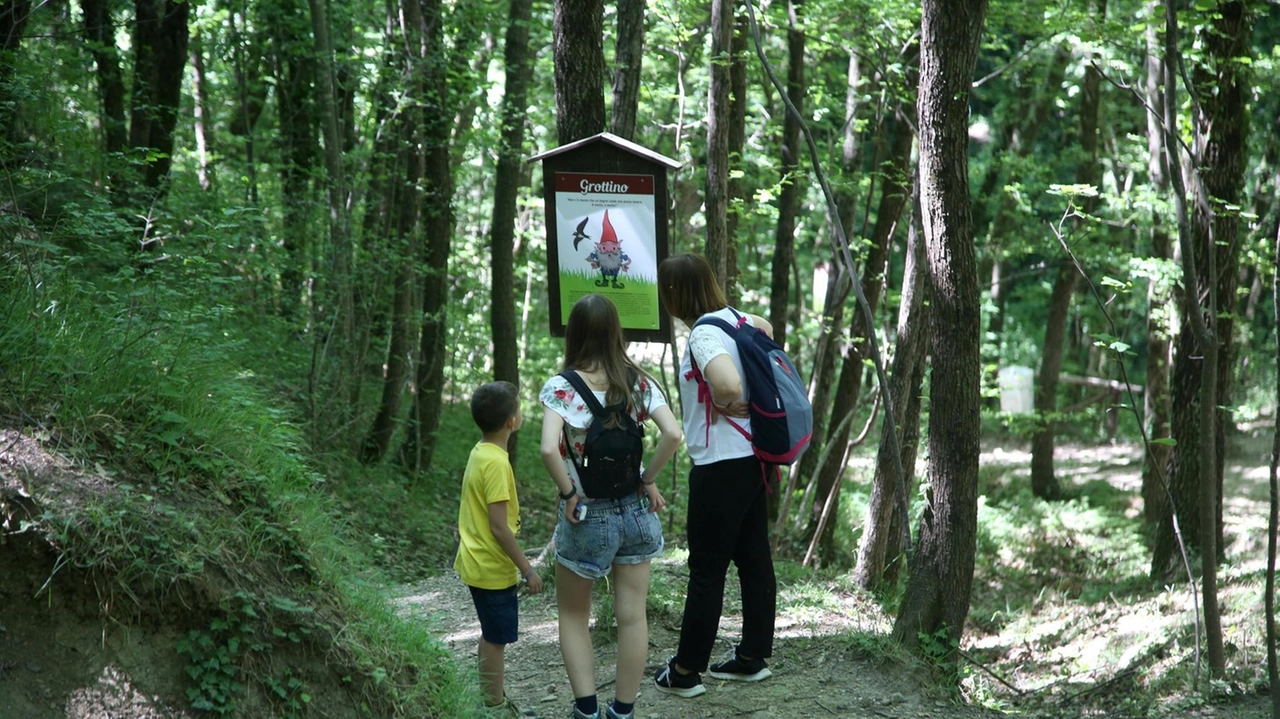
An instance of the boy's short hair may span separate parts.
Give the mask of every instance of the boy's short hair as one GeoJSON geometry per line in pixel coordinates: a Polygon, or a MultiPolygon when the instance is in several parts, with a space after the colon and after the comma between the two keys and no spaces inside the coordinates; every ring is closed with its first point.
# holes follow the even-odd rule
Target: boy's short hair
{"type": "Polygon", "coordinates": [[[483,385],[474,392],[470,404],[473,420],[482,432],[491,433],[500,430],[512,416],[517,413],[519,406],[519,399],[516,387],[511,382],[498,381],[483,385]]]}

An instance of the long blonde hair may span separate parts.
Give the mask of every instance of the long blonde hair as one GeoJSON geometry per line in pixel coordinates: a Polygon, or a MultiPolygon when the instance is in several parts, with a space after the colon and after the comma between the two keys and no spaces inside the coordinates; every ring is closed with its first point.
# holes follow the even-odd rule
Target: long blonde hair
{"type": "Polygon", "coordinates": [[[566,327],[564,369],[584,371],[603,370],[607,380],[605,406],[626,402],[628,412],[634,413],[643,402],[635,388],[636,383],[628,376],[651,378],[628,357],[619,316],[616,308],[611,301],[599,294],[588,294],[579,299],[571,309],[566,327]],[[628,370],[635,371],[634,376],[628,370]]]}

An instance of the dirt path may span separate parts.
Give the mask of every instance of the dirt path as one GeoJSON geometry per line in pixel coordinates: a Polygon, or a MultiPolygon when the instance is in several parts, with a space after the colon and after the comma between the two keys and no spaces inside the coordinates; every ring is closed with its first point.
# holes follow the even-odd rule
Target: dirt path
{"type": "MultiPolygon", "coordinates": [[[[954,703],[899,663],[882,660],[859,645],[884,638],[892,621],[865,597],[838,586],[793,585],[780,580],[777,640],[770,664],[775,677],[758,684],[730,683],[704,677],[708,690],[704,696],[685,700],[661,693],[652,687],[652,676],[676,650],[683,593],[671,589],[683,587],[687,577],[684,552],[669,544],[666,556],[654,564],[653,586],[664,585],[676,605],[651,612],[649,663],[636,714],[644,719],[731,719],[738,716],[756,719],[827,717],[854,719],[988,719],[1008,714],[954,703]]],[[[508,650],[507,693],[522,707],[535,710],[542,719],[567,718],[572,698],[558,647],[554,587],[541,595],[521,597],[521,640],[508,650]]],[[[474,671],[478,626],[468,593],[451,571],[443,571],[440,576],[422,583],[391,590],[403,614],[430,621],[434,633],[456,654],[462,666],[474,671]]],[[[1266,461],[1271,445],[1253,437],[1237,438],[1228,467],[1230,554],[1249,558],[1242,569],[1256,571],[1259,542],[1265,542],[1265,513],[1258,509],[1266,496],[1266,461]]],[[[1105,476],[1113,485],[1136,493],[1140,479],[1140,452],[1132,446],[1063,449],[1064,475],[1105,476]]],[[[1150,717],[1241,719],[1269,719],[1271,701],[1265,696],[1248,692],[1243,696],[1169,704],[1151,710],[1150,717]]],[[[1088,708],[1062,706],[1054,696],[1040,696],[1035,710],[1025,706],[1012,710],[1017,715],[1042,719],[1084,716],[1122,719],[1131,715],[1104,700],[1088,708]]],[[[603,702],[612,699],[614,646],[606,628],[593,628],[598,664],[599,697],[603,702]]],[[[729,653],[741,629],[735,577],[731,576],[715,657],[729,653]]],[[[1029,460],[1015,451],[984,452],[984,464],[1005,464],[1024,469],[1029,460]]],[[[1155,615],[1180,615],[1167,607],[1155,615]]],[[[597,617],[600,609],[601,582],[597,586],[597,617]]],[[[1115,621],[1131,619],[1122,608],[1115,621]]]]}
{"type": "MultiPolygon", "coordinates": [[[[676,719],[750,717],[754,719],[780,719],[784,717],[847,717],[851,719],[986,718],[1001,714],[955,705],[924,693],[919,682],[898,666],[868,660],[849,639],[851,630],[888,631],[883,617],[869,613],[874,609],[856,597],[833,593],[822,609],[789,609],[778,620],[778,639],[771,665],[775,677],[757,684],[724,682],[703,676],[709,691],[694,699],[675,698],[652,689],[652,674],[674,653],[678,638],[679,614],[651,616],[649,666],[638,703],[637,717],[676,719]]],[[[543,719],[567,717],[572,698],[559,650],[553,587],[541,595],[521,597],[521,640],[507,650],[507,692],[519,706],[535,710],[543,719]]],[[[474,667],[478,628],[470,598],[462,584],[450,574],[400,589],[398,603],[405,615],[430,619],[434,630],[466,666],[474,667]]],[[[601,701],[612,699],[614,645],[600,630],[592,630],[599,662],[597,673],[601,701]]],[[[717,654],[729,652],[740,628],[740,616],[731,613],[723,619],[717,654]]],[[[677,581],[683,570],[683,559],[665,559],[655,564],[654,571],[677,581]]]]}

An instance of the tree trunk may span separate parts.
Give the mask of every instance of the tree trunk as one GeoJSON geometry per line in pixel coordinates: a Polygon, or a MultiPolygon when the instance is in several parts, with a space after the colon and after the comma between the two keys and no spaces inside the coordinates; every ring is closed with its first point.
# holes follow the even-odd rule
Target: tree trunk
{"type": "MultiPolygon", "coordinates": [[[[532,0],[511,0],[504,52],[504,62],[506,70],[505,91],[502,102],[502,131],[495,174],[491,235],[492,273],[491,331],[494,350],[494,380],[511,382],[519,388],[518,355],[518,327],[514,293],[514,245],[518,192],[523,175],[521,168],[525,132],[528,89],[531,72],[529,53],[529,25],[532,13],[532,0]]],[[[517,432],[509,438],[508,450],[513,466],[516,462],[517,432]]],[[[617,118],[617,102],[615,98],[615,122],[617,118]]]]}
{"type": "MultiPolygon", "coordinates": [[[[379,408],[362,448],[361,458],[366,464],[380,461],[385,455],[400,421],[400,405],[412,366],[411,355],[416,333],[417,265],[421,242],[419,223],[420,200],[417,187],[424,172],[425,160],[421,141],[422,113],[420,104],[412,103],[400,110],[394,122],[394,134],[398,139],[398,153],[403,159],[395,165],[404,171],[403,182],[390,184],[394,188],[389,206],[398,208],[393,248],[399,258],[393,293],[393,314],[387,352],[386,369],[379,408]]],[[[397,54],[403,62],[402,79],[411,97],[421,97],[419,66],[424,54],[421,8],[417,0],[405,0],[397,16],[400,31],[395,44],[402,48],[397,54]]]]}
{"type": "Polygon", "coordinates": [[[3,150],[3,143],[12,143],[18,141],[18,101],[11,87],[14,75],[14,60],[24,34],[24,30],[30,14],[30,0],[0,0],[0,164],[4,163],[6,154],[3,150]]]}
{"type": "Polygon", "coordinates": [[[431,466],[443,404],[444,374],[446,355],[448,282],[448,263],[453,227],[453,183],[450,151],[451,125],[456,109],[449,77],[447,57],[442,46],[443,10],[441,0],[429,0],[423,4],[423,14],[427,31],[424,43],[428,53],[423,70],[424,93],[428,103],[424,111],[424,143],[426,150],[426,170],[424,176],[423,217],[426,242],[423,264],[422,322],[418,366],[416,376],[416,397],[405,459],[412,470],[422,471],[431,466]]]}
{"type": "MultiPolygon", "coordinates": [[[[404,48],[404,41],[394,39],[384,44],[383,63],[369,96],[369,103],[376,108],[372,125],[373,151],[367,162],[361,200],[352,199],[351,207],[364,207],[360,233],[362,258],[378,258],[389,252],[399,257],[399,250],[388,246],[388,239],[394,238],[399,220],[397,189],[408,171],[403,163],[411,157],[421,155],[421,137],[415,130],[414,141],[419,149],[416,154],[403,152],[402,145],[406,140],[398,125],[402,110],[407,110],[421,123],[421,92],[419,78],[405,73],[411,70],[417,71],[418,65],[405,60],[403,54],[414,50],[404,48]],[[407,95],[415,101],[401,107],[395,96],[409,87],[407,95]]],[[[394,263],[368,262],[360,269],[360,281],[353,283],[354,300],[361,337],[360,342],[373,344],[389,336],[390,316],[394,314],[394,299],[388,300],[382,288],[395,285],[394,272],[399,271],[394,263]]],[[[388,8],[389,37],[396,38],[403,34],[399,2],[388,8]]],[[[418,303],[415,292],[415,309],[418,303]]]]}
{"type": "MultiPolygon", "coordinates": [[[[837,356],[845,353],[842,329],[845,304],[852,287],[851,280],[845,273],[838,256],[836,219],[827,216],[827,232],[832,251],[828,266],[832,268],[822,309],[821,334],[817,344],[810,383],[814,409],[812,443],[817,448],[826,444],[826,427],[833,413],[828,411],[835,386],[834,377],[837,356]]],[[[860,74],[857,53],[850,53],[846,90],[846,114],[843,124],[841,175],[845,180],[833,186],[837,210],[844,223],[846,237],[853,236],[853,219],[856,213],[856,194],[850,179],[858,173],[861,141],[857,123],[860,74]]],[[[811,451],[803,455],[799,464],[793,471],[799,479],[815,477],[819,452],[811,451]]],[[[883,124],[877,131],[884,132],[883,124]]]]}
{"type": "MultiPolygon", "coordinates": [[[[250,205],[258,205],[258,190],[256,174],[256,147],[255,128],[265,103],[265,82],[250,83],[250,78],[258,79],[258,72],[261,62],[255,62],[253,68],[249,68],[246,56],[246,43],[237,22],[237,13],[228,6],[228,20],[231,30],[234,70],[237,92],[237,112],[229,126],[230,133],[243,137],[245,157],[246,197],[250,205]]],[[[247,25],[248,0],[242,0],[240,16],[247,25]]],[[[267,13],[269,26],[277,16],[285,13],[267,13]]],[[[277,32],[274,38],[281,44],[281,34],[277,32]]],[[[279,80],[278,62],[276,76],[279,80]]],[[[288,56],[278,52],[279,57],[288,56]]]]}
{"type": "Polygon", "coordinates": [[[953,663],[968,613],[976,547],[977,495],[980,418],[980,313],[974,240],[968,186],[968,102],[987,0],[923,0],[918,108],[920,143],[919,178],[928,272],[927,284],[932,311],[932,376],[930,384],[929,486],[905,593],[893,631],[895,639],[909,649],[919,651],[923,636],[947,663],[953,663]]]}
{"type": "MultiPolygon", "coordinates": [[[[1224,669],[1223,641],[1217,593],[1217,565],[1221,534],[1222,426],[1227,419],[1219,413],[1220,364],[1231,323],[1219,320],[1219,307],[1233,307],[1238,216],[1230,208],[1237,204],[1241,186],[1248,126],[1244,111],[1249,84],[1245,64],[1238,59],[1249,55],[1250,18],[1244,2],[1224,3],[1202,34],[1203,60],[1193,73],[1200,96],[1195,104],[1195,211],[1189,219],[1181,173],[1171,171],[1184,279],[1184,335],[1178,339],[1174,370],[1173,434],[1188,433],[1171,454],[1173,506],[1186,541],[1198,544],[1202,573],[1202,597],[1210,672],[1220,679],[1224,669]],[[1210,202],[1218,203],[1219,211],[1210,210],[1210,202]],[[1207,297],[1208,307],[1201,305],[1201,297],[1207,297]]],[[[1177,142],[1175,134],[1176,72],[1179,61],[1177,12],[1171,0],[1165,2],[1165,150],[1170,168],[1176,166],[1177,142]]],[[[1172,518],[1162,520],[1153,557],[1152,574],[1162,575],[1173,553],[1172,518]]]]}
{"type": "MultiPolygon", "coordinates": [[[[742,160],[746,137],[745,133],[747,98],[747,66],[749,26],[745,13],[738,15],[734,28],[732,45],[733,57],[730,67],[730,98],[728,144],[728,158],[737,158],[734,169],[743,170],[742,160]]],[[[725,277],[727,298],[731,305],[737,306],[741,295],[739,279],[737,233],[742,214],[742,206],[746,199],[745,172],[739,172],[736,177],[732,172],[728,181],[725,241],[725,277]]]]}
{"type": "Polygon", "coordinates": [[[174,146],[173,134],[178,116],[183,78],[188,54],[188,21],[191,4],[183,1],[167,0],[137,0],[134,40],[135,62],[130,127],[130,143],[133,149],[147,151],[143,182],[153,192],[159,191],[162,183],[168,178],[174,146]]]}
{"type": "MultiPolygon", "coordinates": [[[[902,212],[908,201],[910,190],[910,153],[913,135],[907,121],[896,119],[885,124],[885,132],[892,136],[888,155],[880,168],[882,189],[871,237],[872,245],[867,256],[861,283],[874,317],[885,282],[884,269],[902,212]]],[[[850,321],[850,347],[843,360],[830,420],[834,424],[855,408],[860,394],[865,359],[869,357],[868,339],[875,328],[866,326],[865,314],[856,311],[850,321]]],[[[818,482],[816,495],[819,503],[825,503],[831,492],[837,492],[831,499],[833,517],[839,506],[839,490],[846,462],[844,447],[848,444],[852,426],[850,422],[827,439],[834,444],[814,481],[818,482]]],[[[835,523],[827,522],[820,543],[823,556],[829,561],[834,558],[835,523]]]]}
{"type": "Polygon", "coordinates": [[[644,42],[644,22],[645,0],[617,0],[617,39],[615,53],[611,130],[613,134],[628,140],[634,140],[636,126],[644,42]]]}
{"type": "MultiPolygon", "coordinates": [[[[1144,416],[1149,440],[1168,437],[1171,408],[1169,402],[1170,318],[1162,309],[1171,306],[1170,287],[1153,277],[1149,282],[1148,301],[1146,375],[1144,398],[1144,416]]],[[[1159,88],[1162,69],[1159,57],[1159,43],[1155,26],[1150,24],[1147,29],[1146,98],[1148,106],[1147,121],[1150,184],[1158,195],[1167,195],[1169,185],[1162,150],[1161,126],[1163,103],[1159,88]]],[[[1164,472],[1171,449],[1165,444],[1148,444],[1144,457],[1142,492],[1145,522],[1154,525],[1158,523],[1166,508],[1164,472]]],[[[1153,259],[1168,260],[1172,258],[1169,233],[1162,220],[1162,212],[1153,212],[1150,253],[1153,259]]],[[[1153,15],[1160,5],[1152,3],[1153,15]]]]}
{"type": "MultiPolygon", "coordinates": [[[[1054,457],[1058,382],[1063,362],[1067,320],[1077,278],[1077,271],[1073,263],[1065,260],[1059,268],[1047,311],[1045,336],[1034,404],[1039,426],[1031,441],[1031,482],[1033,493],[1042,499],[1055,500],[1061,498],[1061,489],[1054,472],[1054,457]]],[[[1085,70],[1080,96],[1080,144],[1081,158],[1077,167],[1076,182],[1083,185],[1097,185],[1097,146],[1101,75],[1091,63],[1085,70]]],[[[1097,0],[1095,4],[1096,24],[1101,25],[1106,17],[1106,0],[1097,0]]],[[[1087,214],[1093,209],[1093,198],[1085,196],[1082,200],[1082,210],[1087,214]]],[[[1077,222],[1074,227],[1080,233],[1085,227],[1077,222]]]]}
{"type": "Polygon", "coordinates": [[[387,451],[393,436],[400,423],[400,406],[412,365],[411,354],[416,334],[415,308],[417,295],[416,267],[421,245],[418,218],[420,205],[417,188],[424,164],[420,145],[417,141],[418,119],[405,109],[397,123],[402,146],[404,177],[394,193],[394,206],[398,208],[393,247],[399,257],[393,292],[391,330],[387,351],[386,368],[379,407],[361,451],[361,460],[366,463],[379,462],[387,451]]]}
{"type": "Polygon", "coordinates": [[[703,252],[720,282],[722,288],[728,288],[728,233],[729,177],[731,169],[729,159],[731,68],[724,58],[732,51],[734,30],[733,11],[734,3],[729,0],[712,0],[711,19],[712,41],[710,67],[710,86],[708,92],[706,180],[705,197],[706,238],[703,252]]]}
{"type": "MultiPolygon", "coordinates": [[[[1275,606],[1275,583],[1277,552],[1277,534],[1280,523],[1280,478],[1277,473],[1280,468],[1280,411],[1273,422],[1273,442],[1269,472],[1268,554],[1265,587],[1265,607],[1268,674],[1270,687],[1280,687],[1280,668],[1277,656],[1277,630],[1275,606]]],[[[1273,327],[1280,328],[1280,272],[1273,274],[1273,327]]],[[[1280,719],[1280,691],[1272,690],[1272,719],[1280,719]]],[[[1280,269],[1280,227],[1277,227],[1274,256],[1274,266],[1280,269]]],[[[1280,368],[1280,332],[1276,332],[1276,366],[1280,368]]],[[[1276,384],[1277,406],[1280,406],[1280,376],[1276,384]]]]}
{"type": "MultiPolygon", "coordinates": [[[[281,157],[280,168],[283,249],[285,253],[281,271],[282,312],[285,317],[300,318],[310,276],[310,239],[315,234],[311,223],[311,191],[313,167],[319,151],[315,119],[316,113],[312,87],[315,76],[315,65],[312,55],[298,39],[302,31],[296,16],[302,12],[293,0],[283,0],[279,12],[268,14],[274,52],[275,91],[281,157]]],[[[253,128],[249,126],[245,141],[249,163],[253,162],[253,128]]],[[[248,104],[247,78],[240,80],[243,103],[248,104]]]]}
{"type": "MultiPolygon", "coordinates": [[[[774,340],[785,348],[788,321],[790,272],[795,260],[795,230],[801,192],[799,162],[801,153],[800,122],[793,113],[786,112],[780,151],[781,189],[771,270],[770,321],[774,329],[774,340]]],[[[787,94],[799,113],[804,113],[805,79],[805,35],[800,23],[803,0],[788,0],[788,61],[787,94]]]]}
{"type": "Polygon", "coordinates": [[[197,171],[200,187],[207,192],[213,188],[213,176],[209,161],[210,150],[209,145],[209,122],[212,116],[208,107],[207,75],[205,66],[203,40],[202,36],[198,34],[192,38],[190,45],[190,59],[193,70],[192,82],[194,133],[197,149],[197,171]]]}
{"type": "Polygon", "coordinates": [[[603,0],[554,0],[554,14],[553,33],[557,136],[561,145],[598,134],[606,127],[603,88],[605,65],[603,50],[603,0]]]}
{"type": "MultiPolygon", "coordinates": [[[[351,252],[345,174],[342,155],[343,139],[339,129],[339,112],[334,69],[334,54],[325,0],[308,0],[316,56],[317,106],[324,143],[324,154],[327,188],[328,246],[325,252],[328,282],[320,283],[321,315],[319,319],[325,331],[317,333],[317,341],[325,341],[339,359],[332,374],[333,382],[324,382],[326,390],[341,402],[332,414],[341,426],[354,410],[355,403],[349,393],[351,388],[357,386],[352,358],[356,355],[351,343],[354,337],[354,307],[351,284],[351,252]]],[[[314,383],[313,377],[313,391],[319,389],[314,383]]]]}
{"type": "MultiPolygon", "coordinates": [[[[912,490],[920,424],[920,395],[928,341],[929,307],[925,301],[924,241],[922,235],[918,191],[914,200],[906,253],[897,330],[897,340],[891,368],[890,389],[895,412],[894,423],[902,437],[900,449],[901,466],[906,473],[904,484],[909,496],[912,490]]],[[[886,434],[880,441],[874,478],[854,580],[863,590],[874,591],[894,585],[902,564],[901,517],[893,511],[898,504],[896,474],[892,445],[886,434]]]]}
{"type": "MultiPolygon", "coordinates": [[[[1002,127],[997,136],[1002,150],[993,153],[977,197],[975,227],[985,228],[985,254],[991,265],[990,301],[993,309],[988,320],[986,332],[993,345],[994,353],[985,359],[988,369],[984,383],[993,386],[997,384],[1001,359],[1006,300],[1012,294],[1017,283],[1017,275],[1005,277],[1009,249],[1005,245],[1015,218],[1016,202],[1010,193],[1000,190],[1001,186],[1022,181],[1024,161],[1036,147],[1038,136],[1063,94],[1061,88],[1070,55],[1062,45],[1057,45],[1049,62],[1044,81],[1036,88],[1026,88],[1019,97],[1025,103],[1009,114],[1016,120],[1002,127]],[[986,220],[990,207],[994,207],[994,213],[986,220]]],[[[998,407],[998,398],[993,398],[993,406],[998,407]]]]}
{"type": "MultiPolygon", "coordinates": [[[[102,104],[101,122],[103,130],[105,152],[109,168],[113,167],[119,162],[118,156],[125,148],[127,140],[127,125],[125,115],[125,89],[120,66],[119,53],[115,41],[113,19],[109,10],[107,0],[83,0],[81,5],[84,16],[84,34],[97,69],[97,82],[99,98],[102,104]]],[[[113,187],[117,184],[118,178],[110,168],[108,173],[113,187]]]]}
{"type": "MultiPolygon", "coordinates": [[[[1225,427],[1231,416],[1223,409],[1207,415],[1201,408],[1202,394],[1212,388],[1215,407],[1227,404],[1233,323],[1229,314],[1218,315],[1212,305],[1227,313],[1234,309],[1240,239],[1238,214],[1228,210],[1209,211],[1210,202],[1216,208],[1240,205],[1249,126],[1245,110],[1249,84],[1247,66],[1232,58],[1248,56],[1251,21],[1243,2],[1222,4],[1220,16],[1201,33],[1206,52],[1203,64],[1192,70],[1198,99],[1196,163],[1202,178],[1202,187],[1196,187],[1196,200],[1190,226],[1196,272],[1195,296],[1209,301],[1203,320],[1216,344],[1207,350],[1196,334],[1197,319],[1185,308],[1173,364],[1171,433],[1176,443],[1169,456],[1169,481],[1184,541],[1201,555],[1207,575],[1218,558],[1222,540],[1222,477],[1225,443],[1225,427]],[[1203,378],[1211,354],[1215,355],[1213,388],[1206,387],[1203,378]],[[1202,476],[1211,477],[1209,489],[1202,486],[1202,476]],[[1208,508],[1200,505],[1209,496],[1208,508]]],[[[1170,511],[1164,510],[1158,528],[1152,564],[1152,576],[1165,577],[1177,566],[1177,552],[1170,511]]],[[[1184,308],[1193,297],[1187,292],[1184,308]]]]}
{"type": "Polygon", "coordinates": [[[1054,473],[1053,463],[1055,422],[1052,416],[1056,411],[1056,397],[1058,381],[1063,361],[1063,351],[1066,333],[1066,324],[1077,276],[1075,267],[1069,262],[1065,262],[1059,266],[1045,319],[1045,337],[1034,402],[1036,413],[1040,427],[1032,437],[1030,470],[1033,493],[1042,499],[1055,500],[1060,498],[1061,491],[1054,473]]]}

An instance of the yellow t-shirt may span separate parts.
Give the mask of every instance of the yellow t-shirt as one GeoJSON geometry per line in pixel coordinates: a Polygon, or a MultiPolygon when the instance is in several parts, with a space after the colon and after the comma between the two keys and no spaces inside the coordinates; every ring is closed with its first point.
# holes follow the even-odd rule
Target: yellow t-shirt
{"type": "Polygon", "coordinates": [[[472,450],[464,473],[458,519],[460,541],[454,567],[465,584],[484,589],[504,589],[518,583],[519,569],[496,540],[489,527],[488,505],[497,502],[508,501],[507,522],[513,534],[519,534],[519,504],[513,471],[505,448],[481,440],[472,450]]]}

